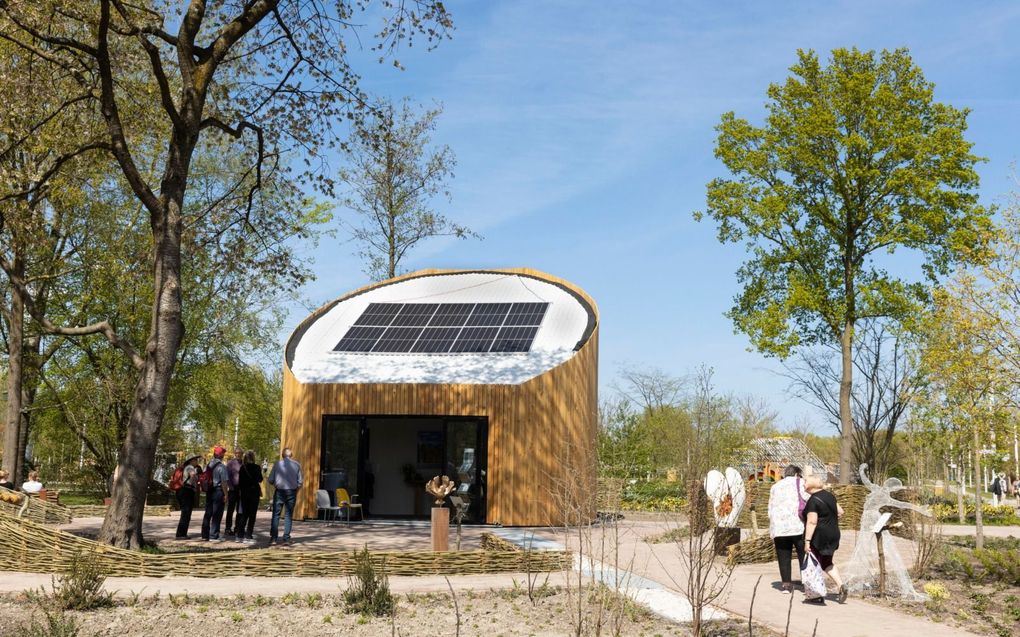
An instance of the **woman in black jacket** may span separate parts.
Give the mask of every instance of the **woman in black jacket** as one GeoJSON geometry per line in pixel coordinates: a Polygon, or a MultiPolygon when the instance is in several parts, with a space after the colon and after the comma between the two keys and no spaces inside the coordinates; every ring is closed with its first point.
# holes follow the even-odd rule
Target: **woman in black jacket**
{"type": "Polygon", "coordinates": [[[263,480],[262,469],[256,462],[256,457],[253,450],[248,450],[243,457],[243,464],[239,471],[239,479],[238,486],[240,498],[239,504],[240,508],[236,522],[236,542],[254,543],[253,532],[258,507],[261,497],[261,484],[263,480]]]}

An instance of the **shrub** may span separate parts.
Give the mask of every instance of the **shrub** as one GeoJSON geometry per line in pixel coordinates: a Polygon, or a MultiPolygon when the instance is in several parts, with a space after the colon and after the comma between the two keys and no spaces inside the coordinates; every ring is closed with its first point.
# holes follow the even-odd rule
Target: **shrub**
{"type": "MultiPolygon", "coordinates": [[[[982,504],[982,515],[983,523],[993,525],[1013,525],[1020,524],[1020,518],[1016,514],[1015,508],[1010,505],[993,506],[989,504],[982,504]]],[[[939,520],[952,523],[958,520],[958,509],[956,504],[942,503],[930,505],[930,510],[939,520]]],[[[975,519],[975,506],[973,502],[965,504],[965,515],[968,522],[973,523],[975,519]]]]}
{"type": "Polygon", "coordinates": [[[621,509],[633,511],[660,511],[679,512],[684,508],[686,501],[684,487],[681,482],[653,481],[641,481],[626,485],[621,502],[621,509]]]}
{"type": "Polygon", "coordinates": [[[77,553],[71,559],[69,570],[63,575],[52,580],[52,601],[61,610],[78,610],[82,611],[111,606],[113,602],[113,594],[103,590],[106,577],[99,567],[94,555],[77,553]]]}
{"type": "Polygon", "coordinates": [[[33,618],[31,622],[20,627],[19,635],[23,637],[79,637],[81,628],[77,620],[61,608],[48,608],[40,602],[39,608],[43,616],[42,621],[33,618]]]}
{"type": "Polygon", "coordinates": [[[366,545],[363,550],[355,553],[355,573],[349,580],[349,587],[342,594],[346,612],[364,615],[381,616],[391,615],[395,608],[395,599],[390,591],[387,576],[377,571],[366,545]]]}

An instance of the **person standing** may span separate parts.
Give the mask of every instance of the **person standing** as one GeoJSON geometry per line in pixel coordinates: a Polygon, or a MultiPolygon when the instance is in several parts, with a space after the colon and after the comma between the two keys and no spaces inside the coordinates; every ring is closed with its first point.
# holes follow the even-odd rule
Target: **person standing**
{"type": "Polygon", "coordinates": [[[229,480],[227,486],[227,495],[226,518],[225,524],[227,536],[235,535],[234,530],[233,522],[235,510],[238,508],[240,497],[238,487],[239,474],[242,464],[242,459],[243,451],[240,447],[233,449],[234,456],[226,465],[229,476],[229,480]]]}
{"type": "Polygon", "coordinates": [[[225,541],[220,535],[220,529],[225,503],[225,488],[229,481],[229,474],[222,460],[227,450],[221,446],[216,446],[213,451],[214,456],[205,469],[210,478],[206,501],[205,513],[202,525],[202,540],[209,541],[225,541]]]}
{"type": "Polygon", "coordinates": [[[289,545],[291,541],[291,532],[294,506],[295,506],[297,490],[301,488],[303,481],[300,464],[292,458],[292,449],[284,448],[282,452],[282,458],[274,464],[268,480],[275,487],[270,530],[270,545],[280,542],[278,533],[281,508],[286,510],[282,543],[289,545]]]}
{"type": "Polygon", "coordinates": [[[781,592],[792,594],[793,590],[791,562],[793,551],[796,550],[799,565],[803,562],[805,552],[804,541],[804,523],[801,518],[800,513],[809,497],[805,489],[800,468],[794,465],[788,465],[784,471],[784,478],[771,487],[768,504],[769,532],[774,542],[781,579],[781,592]]]}
{"type": "Polygon", "coordinates": [[[197,483],[199,456],[188,459],[184,464],[180,488],[175,492],[180,511],[180,518],[176,533],[176,539],[189,539],[188,531],[192,514],[197,498],[197,483]]]}
{"type": "Polygon", "coordinates": [[[991,484],[992,502],[992,506],[998,506],[1002,503],[1003,487],[1003,482],[999,475],[994,475],[994,478],[991,484]]]}
{"type": "Polygon", "coordinates": [[[263,480],[262,468],[256,463],[256,458],[254,450],[249,450],[244,454],[242,466],[239,471],[239,494],[238,515],[236,523],[236,538],[237,542],[254,543],[253,533],[256,516],[261,495],[261,484],[263,480]]]}
{"type": "MultiPolygon", "coordinates": [[[[823,571],[831,578],[838,588],[837,601],[842,604],[846,601],[848,590],[841,578],[838,570],[833,562],[834,554],[839,547],[841,536],[838,524],[838,517],[844,513],[833,494],[825,490],[821,479],[817,476],[809,476],[806,480],[806,490],[810,495],[804,508],[805,520],[804,541],[812,555],[817,559],[823,571]]],[[[804,600],[810,602],[824,604],[824,596],[804,600]]]]}

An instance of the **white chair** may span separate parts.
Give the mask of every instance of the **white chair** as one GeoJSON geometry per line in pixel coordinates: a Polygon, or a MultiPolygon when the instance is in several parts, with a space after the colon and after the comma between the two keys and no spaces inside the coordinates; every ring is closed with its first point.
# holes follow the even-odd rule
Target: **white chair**
{"type": "Polygon", "coordinates": [[[336,521],[338,513],[342,507],[331,505],[329,495],[327,491],[319,488],[316,492],[317,517],[320,512],[323,513],[323,521],[336,521]]]}

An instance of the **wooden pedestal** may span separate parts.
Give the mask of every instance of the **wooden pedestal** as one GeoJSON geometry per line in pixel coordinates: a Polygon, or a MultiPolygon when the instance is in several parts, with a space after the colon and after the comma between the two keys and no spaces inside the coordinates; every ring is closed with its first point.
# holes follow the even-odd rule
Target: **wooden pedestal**
{"type": "Polygon", "coordinates": [[[449,536],[450,510],[445,507],[433,507],[431,510],[431,529],[432,551],[449,551],[449,536]]]}

